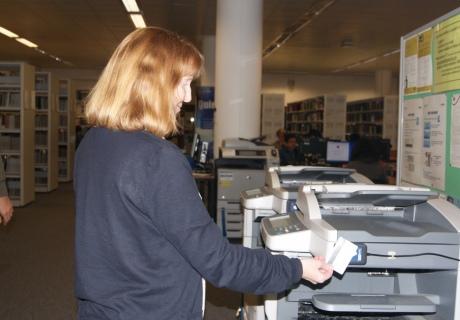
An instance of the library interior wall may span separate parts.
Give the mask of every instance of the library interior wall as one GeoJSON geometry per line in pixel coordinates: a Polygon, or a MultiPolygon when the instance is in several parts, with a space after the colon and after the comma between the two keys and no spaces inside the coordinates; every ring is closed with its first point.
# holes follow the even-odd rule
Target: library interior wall
{"type": "MultiPolygon", "coordinates": [[[[311,75],[269,74],[262,74],[262,94],[271,93],[278,93],[285,94],[285,104],[327,94],[345,94],[347,97],[347,101],[353,101],[372,98],[382,96],[376,86],[375,76],[371,75],[365,76],[361,75],[357,76],[337,76],[311,75]]],[[[59,78],[69,78],[75,81],[77,90],[89,90],[94,86],[98,79],[102,70],[94,69],[47,69],[42,71],[52,72],[59,78]]],[[[391,77],[391,88],[387,95],[399,95],[399,75],[391,77]]]]}
{"type": "Polygon", "coordinates": [[[75,82],[75,86],[76,90],[90,90],[96,83],[102,71],[98,69],[45,69],[40,71],[52,72],[52,73],[59,78],[66,79],[73,79],[75,82]]]}
{"type": "MultiPolygon", "coordinates": [[[[293,102],[316,97],[326,94],[343,94],[347,96],[347,101],[354,101],[373,98],[382,96],[381,91],[376,86],[375,76],[371,75],[367,76],[334,76],[314,75],[262,74],[262,94],[273,93],[280,93],[285,95],[285,104],[293,102]]],[[[399,75],[391,77],[391,86],[387,95],[399,95],[399,75]]]]}

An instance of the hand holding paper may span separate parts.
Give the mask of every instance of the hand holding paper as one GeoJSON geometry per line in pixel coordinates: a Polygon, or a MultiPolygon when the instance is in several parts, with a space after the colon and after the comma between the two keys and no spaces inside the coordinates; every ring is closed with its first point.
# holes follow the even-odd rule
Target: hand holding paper
{"type": "Polygon", "coordinates": [[[342,237],[340,237],[335,245],[334,249],[332,253],[327,262],[334,266],[334,271],[339,272],[337,273],[343,274],[345,271],[353,256],[357,254],[356,250],[359,247],[342,237]]]}

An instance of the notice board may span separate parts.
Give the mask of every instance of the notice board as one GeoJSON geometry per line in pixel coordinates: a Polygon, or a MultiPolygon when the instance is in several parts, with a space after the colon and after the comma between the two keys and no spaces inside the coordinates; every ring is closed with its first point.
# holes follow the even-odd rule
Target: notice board
{"type": "Polygon", "coordinates": [[[460,8],[459,8],[406,35],[401,38],[400,98],[399,105],[398,156],[397,183],[401,185],[412,185],[426,187],[438,192],[449,201],[460,207],[460,8]]]}

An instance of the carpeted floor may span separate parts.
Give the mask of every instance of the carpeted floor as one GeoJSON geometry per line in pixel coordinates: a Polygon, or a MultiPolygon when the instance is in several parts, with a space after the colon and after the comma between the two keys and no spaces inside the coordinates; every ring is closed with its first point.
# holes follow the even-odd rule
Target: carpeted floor
{"type": "MultiPolygon", "coordinates": [[[[73,293],[74,269],[74,219],[75,215],[73,190],[71,183],[60,183],[58,189],[49,193],[37,193],[35,201],[25,207],[15,208],[13,220],[6,226],[0,226],[0,320],[65,320],[76,319],[77,310],[76,303],[73,293]]],[[[233,320],[237,310],[241,303],[241,294],[208,285],[205,320],[233,320]]]]}

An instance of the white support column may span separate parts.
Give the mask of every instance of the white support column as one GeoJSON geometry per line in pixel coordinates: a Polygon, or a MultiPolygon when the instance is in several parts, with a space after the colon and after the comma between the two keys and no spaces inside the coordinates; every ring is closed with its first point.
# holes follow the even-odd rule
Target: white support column
{"type": "Polygon", "coordinates": [[[262,60],[262,38],[263,0],[217,0],[216,51],[215,94],[215,102],[216,108],[214,130],[214,157],[218,158],[218,151],[221,146],[223,139],[240,137],[245,138],[251,138],[259,135],[260,119],[262,60]]]}
{"type": "Polygon", "coordinates": [[[201,86],[215,86],[215,64],[216,58],[215,60],[216,44],[216,37],[207,35],[201,38],[202,42],[202,53],[205,59],[205,73],[203,77],[201,77],[201,86]]]}

